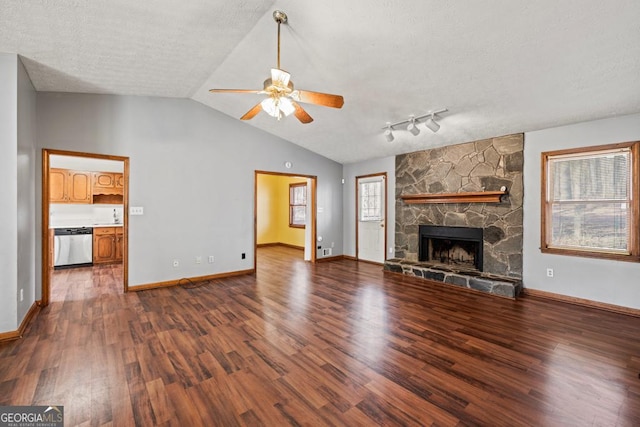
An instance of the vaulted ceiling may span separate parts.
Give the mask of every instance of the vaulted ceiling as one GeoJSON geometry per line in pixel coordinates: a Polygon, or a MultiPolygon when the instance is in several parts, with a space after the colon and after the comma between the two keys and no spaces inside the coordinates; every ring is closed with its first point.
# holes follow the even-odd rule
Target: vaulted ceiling
{"type": "Polygon", "coordinates": [[[292,117],[278,121],[263,112],[247,123],[342,163],[347,163],[491,137],[640,112],[640,3],[636,0],[537,0],[489,0],[472,2],[419,0],[351,1],[249,0],[158,0],[154,1],[2,0],[0,7],[0,52],[20,54],[36,90],[191,98],[237,119],[262,98],[256,94],[210,94],[209,88],[236,88],[259,89],[276,63],[276,25],[271,14],[277,9],[286,12],[290,21],[282,27],[281,67],[291,73],[297,88],[344,95],[344,108],[335,109],[303,104],[315,121],[305,126],[292,117]],[[398,130],[392,143],[386,141],[381,128],[388,122],[396,122],[440,108],[449,108],[440,118],[441,130],[434,134],[419,123],[420,135],[398,130]]]}

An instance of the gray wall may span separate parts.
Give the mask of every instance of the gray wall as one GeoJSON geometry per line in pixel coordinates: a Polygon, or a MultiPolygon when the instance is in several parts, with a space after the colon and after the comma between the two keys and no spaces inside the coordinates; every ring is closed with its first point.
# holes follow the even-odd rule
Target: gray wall
{"type": "MultiPolygon", "coordinates": [[[[523,281],[525,288],[533,289],[633,308],[640,308],[640,264],[634,263],[540,253],[541,187],[541,153],[560,149],[592,146],[620,142],[640,140],[640,114],[601,120],[527,133],[525,134],[524,201],[523,281]],[[554,268],[554,278],[546,277],[546,268],[554,268]]],[[[634,189],[637,197],[639,189],[634,189]]]]}
{"type": "Polygon", "coordinates": [[[77,94],[39,93],[37,109],[38,147],[124,156],[130,157],[130,206],[144,206],[144,216],[129,216],[129,286],[253,268],[254,171],[259,170],[314,175],[318,177],[318,199],[317,232],[327,241],[335,241],[334,255],[342,255],[342,165],[190,100],[162,98],[77,94]],[[209,255],[215,255],[215,263],[195,264],[195,256],[202,256],[205,261],[209,255]],[[180,259],[180,268],[172,267],[172,259],[180,259]],[[291,170],[284,167],[286,160],[293,163],[291,170]],[[244,251],[246,259],[240,259],[244,251]]]}
{"type": "Polygon", "coordinates": [[[394,255],[393,250],[395,243],[395,157],[391,156],[368,161],[348,164],[344,165],[343,172],[343,177],[346,183],[343,185],[344,223],[344,254],[355,257],[356,253],[356,202],[355,198],[356,188],[356,177],[370,174],[387,172],[387,238],[386,259],[393,258],[394,255]],[[388,252],[390,248],[393,252],[388,252]]]}
{"type": "Polygon", "coordinates": [[[21,322],[36,299],[36,268],[36,243],[39,236],[36,232],[36,222],[40,220],[36,216],[35,200],[36,140],[36,92],[28,75],[21,61],[18,61],[17,88],[17,189],[17,313],[17,323],[21,322]],[[23,293],[23,300],[19,301],[21,289],[23,293]]]}
{"type": "Polygon", "coordinates": [[[17,330],[17,305],[16,301],[17,289],[17,187],[16,183],[17,171],[17,81],[18,59],[16,54],[0,54],[0,183],[0,198],[2,205],[0,212],[0,332],[17,330]]]}

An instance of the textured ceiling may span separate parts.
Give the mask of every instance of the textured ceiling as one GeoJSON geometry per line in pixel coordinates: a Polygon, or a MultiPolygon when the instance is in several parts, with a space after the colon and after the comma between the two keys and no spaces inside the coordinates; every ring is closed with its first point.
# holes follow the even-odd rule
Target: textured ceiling
{"type": "Polygon", "coordinates": [[[282,68],[290,72],[297,88],[344,95],[345,104],[342,110],[304,105],[316,121],[304,126],[292,117],[278,121],[262,113],[247,123],[342,163],[346,163],[512,133],[529,131],[594,119],[640,112],[640,1],[611,0],[605,3],[593,0],[500,0],[478,2],[329,0],[320,2],[247,0],[234,2],[218,0],[102,1],[38,1],[2,0],[0,4],[0,52],[19,53],[37,90],[189,97],[237,119],[261,99],[258,95],[208,93],[209,88],[238,88],[259,89],[276,63],[276,25],[271,15],[275,8],[287,12],[290,22],[282,27],[282,68]],[[435,135],[420,125],[421,133],[417,137],[399,129],[392,144],[385,140],[381,129],[387,121],[395,122],[444,107],[450,110],[441,116],[441,129],[435,135]]]}

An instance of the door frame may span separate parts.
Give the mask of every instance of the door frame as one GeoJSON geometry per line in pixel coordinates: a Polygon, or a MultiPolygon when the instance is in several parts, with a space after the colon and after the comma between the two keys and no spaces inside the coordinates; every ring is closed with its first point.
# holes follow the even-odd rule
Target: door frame
{"type": "Polygon", "coordinates": [[[123,288],[124,292],[128,292],[128,242],[129,182],[129,157],[70,151],[44,148],[42,151],[42,172],[41,187],[42,220],[41,241],[42,263],[41,267],[42,283],[40,306],[48,306],[50,298],[50,275],[49,266],[51,261],[49,254],[49,222],[50,208],[49,204],[50,192],[49,176],[50,166],[50,155],[57,155],[118,161],[124,162],[123,175],[124,182],[123,191],[123,288]]]}
{"type": "Polygon", "coordinates": [[[387,172],[379,172],[370,174],[357,176],[355,178],[355,252],[355,258],[360,261],[374,263],[374,262],[366,260],[360,260],[359,257],[359,203],[360,202],[359,195],[359,180],[369,178],[380,176],[383,178],[384,184],[384,220],[383,222],[385,231],[384,234],[384,247],[383,260],[387,261],[387,240],[388,226],[387,222],[388,190],[387,172]]]}
{"type": "Polygon", "coordinates": [[[306,178],[310,180],[310,188],[308,188],[307,201],[309,204],[309,211],[311,214],[311,218],[309,218],[309,224],[311,228],[311,257],[310,262],[315,263],[317,259],[317,249],[316,245],[317,235],[317,214],[316,210],[317,194],[317,176],[313,175],[299,174],[291,173],[255,170],[254,175],[254,231],[253,235],[254,245],[254,263],[253,267],[254,275],[257,271],[257,219],[258,197],[258,174],[269,175],[306,178]]]}

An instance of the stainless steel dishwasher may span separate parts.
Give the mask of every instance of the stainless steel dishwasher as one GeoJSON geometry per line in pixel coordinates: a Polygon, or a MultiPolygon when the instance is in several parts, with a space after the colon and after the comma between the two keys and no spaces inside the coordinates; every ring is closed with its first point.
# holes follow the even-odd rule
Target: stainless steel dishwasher
{"type": "Polygon", "coordinates": [[[93,237],[92,239],[93,230],[90,226],[80,228],[63,228],[55,229],[54,234],[54,268],[56,269],[86,266],[92,265],[93,261],[93,237]]]}

